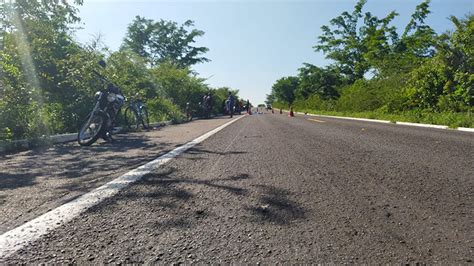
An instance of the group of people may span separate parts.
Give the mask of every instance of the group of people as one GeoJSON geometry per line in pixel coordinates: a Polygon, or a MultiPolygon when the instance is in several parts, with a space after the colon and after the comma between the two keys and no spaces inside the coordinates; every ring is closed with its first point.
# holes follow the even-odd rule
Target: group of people
{"type": "Polygon", "coordinates": [[[249,112],[249,108],[251,108],[249,100],[248,99],[244,106],[244,104],[243,100],[236,101],[234,97],[231,92],[228,92],[228,96],[226,100],[224,105],[226,114],[229,114],[232,119],[234,113],[238,113],[241,114],[242,110],[244,110],[248,113],[249,112]]]}
{"type": "MultiPolygon", "coordinates": [[[[224,100],[223,105],[224,113],[230,115],[231,119],[233,117],[234,113],[238,112],[240,114],[242,110],[246,110],[248,112],[249,107],[250,109],[250,103],[248,99],[244,107],[244,102],[241,100],[236,100],[236,99],[233,94],[229,91],[226,99],[224,100]]],[[[202,101],[202,106],[204,113],[204,117],[206,118],[210,118],[211,113],[213,105],[213,101],[211,93],[208,92],[203,96],[202,101]]],[[[190,103],[187,103],[187,109],[189,104],[190,103]]]]}

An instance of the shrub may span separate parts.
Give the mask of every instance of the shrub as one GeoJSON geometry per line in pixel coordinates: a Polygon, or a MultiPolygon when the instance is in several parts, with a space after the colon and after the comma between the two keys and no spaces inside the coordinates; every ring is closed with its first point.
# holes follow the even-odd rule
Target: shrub
{"type": "Polygon", "coordinates": [[[185,115],[181,112],[178,106],[173,104],[170,100],[163,98],[157,98],[149,100],[146,102],[149,112],[150,120],[155,122],[162,121],[170,120],[173,122],[177,122],[184,119],[185,115]]]}

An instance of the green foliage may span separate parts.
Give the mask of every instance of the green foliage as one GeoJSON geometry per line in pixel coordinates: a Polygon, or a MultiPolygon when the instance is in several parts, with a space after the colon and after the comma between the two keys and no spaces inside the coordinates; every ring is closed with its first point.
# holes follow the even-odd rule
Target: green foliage
{"type": "Polygon", "coordinates": [[[210,60],[199,55],[206,53],[209,49],[205,47],[195,47],[190,44],[195,43],[195,38],[202,36],[204,32],[193,28],[190,32],[187,28],[194,27],[194,21],[188,20],[180,26],[175,22],[162,20],[156,22],[152,20],[137,16],[133,22],[129,25],[123,47],[127,48],[143,57],[152,65],[157,65],[164,62],[169,61],[181,67],[188,67],[197,63],[206,62],[210,60]]]}
{"type": "Polygon", "coordinates": [[[128,50],[122,50],[117,52],[113,52],[108,58],[107,63],[107,75],[122,91],[127,98],[153,98],[164,95],[155,82],[155,79],[153,75],[146,65],[146,60],[138,55],[128,50]]]}
{"type": "MultiPolygon", "coordinates": [[[[80,19],[76,16],[77,8],[65,2],[59,3],[55,1],[26,1],[22,0],[7,4],[3,10],[8,33],[4,33],[4,44],[0,52],[2,91],[2,97],[0,101],[5,107],[2,113],[0,127],[9,127],[14,133],[15,137],[41,135],[53,132],[58,128],[51,125],[50,121],[46,121],[51,116],[43,115],[42,111],[47,109],[44,103],[72,103],[78,100],[74,92],[81,91],[71,89],[70,84],[78,73],[71,71],[70,65],[75,64],[79,66],[86,66],[84,60],[74,61],[79,58],[84,59],[84,51],[73,42],[69,36],[69,23],[76,23],[80,19]],[[45,121],[37,121],[41,118],[45,121]]],[[[76,127],[72,118],[68,124],[71,128],[76,127]]]]}
{"type": "Polygon", "coordinates": [[[410,54],[415,56],[419,58],[428,57],[432,57],[435,52],[434,47],[436,40],[436,35],[433,29],[429,25],[425,24],[425,20],[430,12],[429,7],[430,0],[425,0],[417,6],[414,13],[412,14],[411,19],[405,28],[404,32],[400,41],[396,46],[397,51],[410,54]]]}
{"type": "MultiPolygon", "coordinates": [[[[397,29],[390,24],[397,15],[394,10],[381,19],[368,12],[361,12],[367,0],[359,0],[351,13],[345,12],[330,21],[330,26],[322,26],[323,33],[319,38],[319,43],[314,47],[316,51],[322,51],[328,59],[332,59],[335,63],[327,68],[322,68],[308,64],[299,69],[299,76],[293,82],[298,84],[294,103],[294,107],[300,111],[309,110],[326,113],[383,117],[405,121],[447,124],[453,127],[460,126],[473,126],[471,113],[474,103],[474,15],[471,14],[462,19],[451,17],[456,30],[438,36],[425,21],[430,12],[429,7],[429,0],[425,0],[417,6],[402,34],[398,36],[397,29]],[[369,72],[373,75],[369,81],[365,78],[369,72]]],[[[282,107],[294,98],[288,93],[289,97],[282,92],[292,92],[288,84],[284,77],[276,82],[267,98],[267,102],[274,102],[274,106],[282,107]]]]}
{"type": "Polygon", "coordinates": [[[343,81],[339,74],[336,70],[329,68],[324,69],[310,64],[305,63],[303,67],[299,69],[299,84],[296,92],[297,98],[301,98],[305,99],[309,97],[314,94],[318,94],[322,98],[326,99],[335,98],[339,96],[337,91],[337,87],[341,85],[343,81]]]}
{"type": "Polygon", "coordinates": [[[295,102],[294,106],[296,110],[323,110],[332,111],[336,110],[337,102],[337,100],[333,99],[324,99],[319,96],[320,95],[315,94],[308,97],[310,98],[304,99],[300,99],[296,101],[295,102]]]}
{"type": "Polygon", "coordinates": [[[453,16],[451,19],[456,26],[456,30],[453,34],[447,33],[441,36],[438,42],[438,53],[418,68],[411,72],[407,87],[408,95],[410,99],[409,103],[410,107],[431,109],[437,111],[464,111],[469,107],[474,106],[474,36],[474,15],[470,15],[465,20],[459,20],[453,16]]]}
{"type": "Polygon", "coordinates": [[[321,27],[323,33],[319,38],[319,44],[314,46],[315,50],[324,52],[327,58],[335,61],[335,65],[341,73],[345,75],[350,83],[361,78],[372,68],[371,61],[390,52],[391,46],[398,38],[395,27],[388,26],[390,23],[398,14],[392,10],[385,18],[380,19],[369,12],[363,14],[362,10],[367,1],[365,0],[359,0],[355,6],[352,13],[344,12],[339,16],[331,20],[330,24],[334,29],[329,26],[325,25],[321,27]],[[361,19],[363,22],[362,26],[359,26],[361,19]]]}
{"type": "Polygon", "coordinates": [[[407,94],[410,99],[409,107],[415,107],[432,109],[436,109],[439,96],[443,93],[443,89],[447,83],[447,79],[445,74],[446,70],[445,66],[439,64],[434,60],[430,60],[419,68],[411,72],[407,87],[407,94]]]}
{"type": "Polygon", "coordinates": [[[185,116],[181,110],[169,100],[164,98],[155,98],[147,101],[146,104],[149,110],[150,119],[153,121],[165,121],[170,120],[176,122],[183,120],[185,116]]]}
{"type": "Polygon", "coordinates": [[[0,140],[25,138],[43,140],[43,135],[70,132],[75,132],[92,108],[95,92],[103,88],[103,84],[93,72],[96,69],[121,88],[127,98],[139,97],[150,104],[148,108],[151,115],[151,120],[165,120],[170,119],[178,121],[183,117],[182,111],[189,101],[196,111],[204,93],[210,90],[203,79],[199,78],[188,66],[209,60],[199,56],[208,50],[204,47],[191,47],[196,38],[202,36],[204,32],[194,29],[187,31],[194,24],[189,20],[179,27],[175,22],[163,21],[155,22],[143,19],[138,19],[132,23],[127,36],[128,40],[120,51],[111,53],[106,49],[101,49],[100,36],[85,46],[78,44],[72,36],[75,30],[74,25],[80,22],[77,6],[82,4],[82,0],[68,1],[43,0],[38,1],[19,0],[0,3],[0,42],[0,140]],[[133,37],[140,32],[141,27],[147,27],[148,41],[142,51],[132,45],[133,37]],[[109,65],[105,70],[100,68],[97,63],[101,59],[105,59],[109,65]],[[130,30],[135,26],[139,28],[130,30]]]}
{"type": "Polygon", "coordinates": [[[343,89],[340,97],[337,102],[337,110],[343,110],[359,112],[363,111],[374,110],[379,108],[383,105],[383,101],[378,96],[376,89],[371,83],[361,79],[356,81],[355,83],[348,87],[343,89]]]}
{"type": "Polygon", "coordinates": [[[451,17],[451,20],[457,29],[451,34],[449,33],[445,34],[440,38],[440,42],[438,46],[439,52],[437,56],[447,68],[448,72],[447,76],[450,83],[446,91],[453,96],[453,98],[465,105],[474,106],[474,14],[471,14],[460,20],[455,17],[451,17]]]}
{"type": "Polygon", "coordinates": [[[296,97],[296,91],[299,85],[299,78],[290,76],[291,77],[285,77],[278,80],[276,82],[272,87],[272,93],[277,101],[283,102],[289,105],[293,104],[294,101],[296,97]]]}
{"type": "Polygon", "coordinates": [[[230,91],[235,98],[235,102],[240,101],[239,97],[238,96],[238,90],[232,89],[229,87],[222,87],[214,89],[210,90],[210,91],[213,101],[212,113],[217,114],[224,114],[225,102],[228,96],[228,94],[230,91]]]}
{"type": "Polygon", "coordinates": [[[193,108],[197,108],[197,104],[202,100],[203,95],[207,92],[208,88],[204,83],[203,79],[196,76],[187,68],[182,68],[170,62],[164,62],[151,70],[155,83],[164,94],[164,96],[168,98],[176,105],[183,110],[186,108],[186,103],[188,102],[192,104],[193,108]]]}

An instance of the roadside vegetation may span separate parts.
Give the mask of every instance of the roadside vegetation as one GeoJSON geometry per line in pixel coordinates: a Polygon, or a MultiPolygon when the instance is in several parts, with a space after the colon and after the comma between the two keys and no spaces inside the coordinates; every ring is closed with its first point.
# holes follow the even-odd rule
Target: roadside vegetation
{"type": "Polygon", "coordinates": [[[93,70],[100,71],[120,88],[127,98],[140,97],[144,99],[149,110],[152,121],[172,120],[178,121],[184,118],[184,111],[188,101],[197,116],[201,111],[200,103],[204,94],[210,92],[213,96],[213,114],[222,112],[220,103],[224,101],[230,89],[235,95],[239,92],[226,87],[212,88],[192,69],[193,65],[210,61],[204,55],[209,48],[192,46],[196,39],[204,35],[203,31],[195,29],[192,21],[187,21],[181,25],[171,21],[155,21],[137,16],[129,25],[123,43],[118,51],[112,51],[103,45],[100,35],[96,36],[87,44],[79,44],[73,35],[80,25],[78,6],[82,5],[83,0],[67,1],[44,0],[40,1],[19,0],[0,3],[0,141],[26,138],[33,139],[45,135],[70,132],[77,132],[78,127],[93,107],[94,93],[103,87],[99,79],[94,75],[93,70]],[[97,63],[101,59],[107,61],[107,68],[101,70],[97,63]]]}
{"type": "Polygon", "coordinates": [[[298,76],[283,77],[274,83],[271,94],[267,95],[267,102],[278,108],[287,108],[292,105],[296,111],[304,112],[404,121],[449,125],[451,127],[474,127],[474,14],[468,14],[462,18],[452,17],[448,18],[454,27],[454,31],[437,34],[425,21],[430,12],[428,0],[421,2],[416,8],[405,28],[399,29],[392,25],[392,20],[398,15],[395,10],[381,18],[363,10],[366,0],[360,0],[355,6],[353,12],[345,12],[320,28],[323,32],[314,48],[316,52],[322,52],[333,62],[330,66],[321,67],[305,63],[298,71],[298,76]]]}

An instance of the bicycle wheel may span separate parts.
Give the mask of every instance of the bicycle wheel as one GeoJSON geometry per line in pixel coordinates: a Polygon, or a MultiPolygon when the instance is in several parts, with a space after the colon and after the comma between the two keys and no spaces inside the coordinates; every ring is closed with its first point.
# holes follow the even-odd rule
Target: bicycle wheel
{"type": "Polygon", "coordinates": [[[142,114],[141,121],[144,128],[145,129],[151,129],[150,126],[149,117],[148,112],[145,106],[142,106],[141,111],[141,116],[142,114]]]}
{"type": "Polygon", "coordinates": [[[128,107],[125,109],[124,116],[126,123],[128,129],[133,130],[137,130],[139,125],[139,122],[135,113],[130,107],[128,107]]]}

